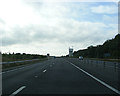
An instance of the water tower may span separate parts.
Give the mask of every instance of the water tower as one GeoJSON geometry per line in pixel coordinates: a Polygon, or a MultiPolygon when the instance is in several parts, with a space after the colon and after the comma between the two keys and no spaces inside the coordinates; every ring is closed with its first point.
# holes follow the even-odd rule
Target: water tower
{"type": "Polygon", "coordinates": [[[69,46],[69,57],[73,57],[73,46],[71,49],[69,46]]]}

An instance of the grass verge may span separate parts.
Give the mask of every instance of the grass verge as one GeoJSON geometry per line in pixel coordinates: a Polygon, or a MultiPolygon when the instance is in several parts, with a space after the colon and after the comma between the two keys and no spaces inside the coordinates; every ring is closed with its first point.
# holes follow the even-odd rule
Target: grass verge
{"type": "Polygon", "coordinates": [[[35,60],[31,61],[19,62],[14,63],[2,64],[2,69],[5,69],[15,67],[24,65],[33,64],[39,62],[41,62],[49,59],[45,58],[43,59],[35,60]]]}

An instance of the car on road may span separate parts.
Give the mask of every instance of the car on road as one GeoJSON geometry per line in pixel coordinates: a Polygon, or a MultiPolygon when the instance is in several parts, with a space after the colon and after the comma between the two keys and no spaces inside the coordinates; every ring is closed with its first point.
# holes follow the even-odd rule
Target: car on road
{"type": "Polygon", "coordinates": [[[81,56],[79,56],[79,60],[83,60],[83,57],[81,56]]]}

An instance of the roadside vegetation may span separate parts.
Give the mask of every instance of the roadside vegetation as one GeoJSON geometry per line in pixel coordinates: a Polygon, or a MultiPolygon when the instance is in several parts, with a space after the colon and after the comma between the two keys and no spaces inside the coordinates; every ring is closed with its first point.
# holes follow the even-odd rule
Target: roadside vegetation
{"type": "Polygon", "coordinates": [[[115,37],[115,38],[105,41],[102,45],[93,46],[93,45],[90,46],[86,49],[76,51],[73,53],[73,57],[77,57],[78,59],[79,56],[83,56],[85,58],[94,58],[104,60],[116,61],[116,60],[120,61],[120,34],[117,34],[115,37]]]}
{"type": "Polygon", "coordinates": [[[13,54],[9,53],[8,54],[6,53],[2,53],[2,62],[16,61],[26,60],[37,59],[42,59],[48,57],[45,55],[31,54],[21,53],[23,54],[19,53],[11,53],[13,54]]]}
{"type": "Polygon", "coordinates": [[[2,64],[2,69],[4,69],[14,67],[23,65],[32,64],[46,60],[47,60],[47,56],[43,55],[34,54],[30,54],[22,53],[24,54],[18,53],[11,53],[13,54],[9,53],[8,54],[6,53],[2,53],[2,62],[6,62],[6,64],[2,64]],[[22,61],[24,62],[15,62],[17,61],[22,61]],[[29,60],[27,61],[23,61],[25,60],[29,60]],[[29,61],[30,59],[32,61],[29,61]]]}

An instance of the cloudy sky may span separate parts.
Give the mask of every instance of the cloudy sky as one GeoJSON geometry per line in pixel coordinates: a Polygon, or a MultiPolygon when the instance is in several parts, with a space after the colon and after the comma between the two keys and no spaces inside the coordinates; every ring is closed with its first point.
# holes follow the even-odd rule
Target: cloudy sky
{"type": "Polygon", "coordinates": [[[63,2],[47,2],[40,0],[32,1],[34,0],[0,0],[0,41],[2,41],[1,50],[3,52],[13,52],[37,54],[42,54],[47,55],[45,54],[50,53],[50,55],[54,55],[59,56],[68,54],[68,48],[73,45],[74,51],[75,51],[86,48],[91,45],[97,45],[101,44],[108,39],[114,38],[114,37],[118,32],[118,3],[116,2],[63,2]]]}

